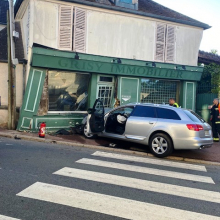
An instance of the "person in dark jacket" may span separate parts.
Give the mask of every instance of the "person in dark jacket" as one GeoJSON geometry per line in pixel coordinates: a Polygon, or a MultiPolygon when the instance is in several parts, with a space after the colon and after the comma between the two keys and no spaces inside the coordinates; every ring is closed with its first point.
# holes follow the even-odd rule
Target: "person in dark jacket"
{"type": "Polygon", "coordinates": [[[220,126],[220,108],[219,99],[217,98],[216,97],[213,101],[213,105],[211,109],[211,117],[210,119],[212,123],[213,140],[215,142],[219,142],[220,126]]]}
{"type": "Polygon", "coordinates": [[[176,102],[174,98],[170,98],[169,101],[169,105],[175,107],[177,107],[178,109],[179,106],[176,102]]]}

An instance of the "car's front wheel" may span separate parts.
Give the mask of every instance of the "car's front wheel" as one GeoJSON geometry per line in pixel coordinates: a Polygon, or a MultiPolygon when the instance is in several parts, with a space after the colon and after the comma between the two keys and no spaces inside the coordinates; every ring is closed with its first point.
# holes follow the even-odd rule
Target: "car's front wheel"
{"type": "Polygon", "coordinates": [[[155,133],[150,139],[149,145],[150,147],[151,153],[157,157],[161,157],[159,158],[165,157],[169,155],[173,152],[173,145],[171,140],[169,136],[165,134],[161,133],[155,133]]]}
{"type": "Polygon", "coordinates": [[[87,128],[87,124],[85,124],[83,130],[83,134],[86,138],[91,139],[95,137],[95,135],[90,133],[88,133],[87,128]]]}

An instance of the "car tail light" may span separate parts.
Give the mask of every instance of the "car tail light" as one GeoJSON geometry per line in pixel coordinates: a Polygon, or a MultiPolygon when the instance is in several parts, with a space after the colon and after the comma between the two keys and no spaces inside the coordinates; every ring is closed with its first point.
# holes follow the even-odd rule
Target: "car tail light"
{"type": "Polygon", "coordinates": [[[187,124],[187,128],[190,130],[197,131],[204,130],[203,127],[203,126],[196,124],[187,124]]]}

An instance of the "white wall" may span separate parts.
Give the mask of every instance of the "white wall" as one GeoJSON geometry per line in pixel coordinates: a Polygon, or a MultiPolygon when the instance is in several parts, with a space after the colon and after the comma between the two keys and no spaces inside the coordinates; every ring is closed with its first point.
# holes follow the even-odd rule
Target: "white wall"
{"type": "Polygon", "coordinates": [[[91,54],[95,54],[107,56],[113,56],[134,59],[132,58],[143,60],[153,60],[154,56],[154,49],[155,27],[155,22],[147,20],[139,19],[131,17],[126,17],[119,15],[115,15],[92,11],[89,11],[88,15],[87,36],[88,41],[87,52],[91,54]]]}
{"type": "Polygon", "coordinates": [[[34,12],[34,24],[33,28],[34,32],[33,37],[33,42],[36,43],[48,46],[48,47],[57,48],[58,30],[58,5],[53,3],[47,2],[35,1],[34,4],[35,7],[34,12]]]}
{"type": "MultiPolygon", "coordinates": [[[[86,7],[88,13],[87,20],[87,53],[99,55],[143,60],[150,61],[154,61],[155,39],[155,32],[156,22],[162,22],[158,20],[142,17],[129,14],[86,7]]],[[[58,49],[58,21],[59,5],[55,3],[42,1],[31,0],[31,13],[32,11],[30,26],[29,46],[31,47],[33,42],[52,48],[58,49]]],[[[168,23],[177,26],[176,43],[176,63],[179,64],[197,66],[198,52],[202,37],[203,29],[172,23],[168,23]]],[[[25,12],[24,19],[24,29],[27,18],[25,12]]],[[[71,4],[74,6],[78,6],[80,5],[71,4]]],[[[64,3],[71,5],[70,3],[64,3]]]]}
{"type": "Polygon", "coordinates": [[[203,34],[203,30],[201,29],[191,28],[189,27],[179,26],[177,27],[176,36],[176,48],[177,46],[176,53],[176,63],[181,64],[185,64],[195,66],[197,66],[198,57],[198,53],[203,34]]]}

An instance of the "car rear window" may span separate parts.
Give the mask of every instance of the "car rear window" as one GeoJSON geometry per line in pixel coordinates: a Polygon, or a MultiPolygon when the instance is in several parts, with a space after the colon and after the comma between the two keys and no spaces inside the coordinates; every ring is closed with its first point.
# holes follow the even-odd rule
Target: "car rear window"
{"type": "Polygon", "coordinates": [[[193,122],[200,123],[202,122],[203,123],[206,121],[199,116],[199,115],[192,111],[186,110],[184,110],[184,112],[193,122]]]}
{"type": "Polygon", "coordinates": [[[154,107],[144,106],[136,106],[133,113],[132,112],[132,116],[141,117],[147,117],[154,118],[156,117],[155,113],[155,109],[154,107]]]}
{"type": "Polygon", "coordinates": [[[163,119],[179,120],[181,120],[181,118],[179,116],[174,110],[162,108],[156,108],[157,113],[157,117],[163,119]]]}

